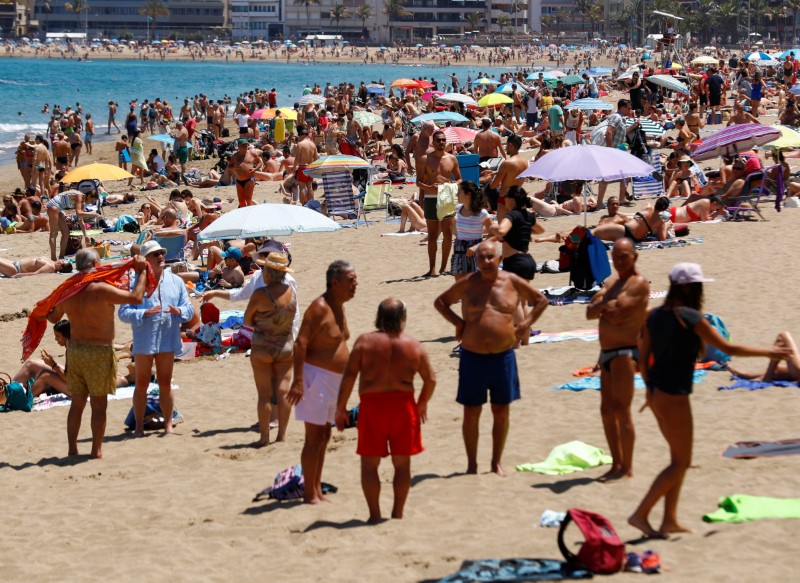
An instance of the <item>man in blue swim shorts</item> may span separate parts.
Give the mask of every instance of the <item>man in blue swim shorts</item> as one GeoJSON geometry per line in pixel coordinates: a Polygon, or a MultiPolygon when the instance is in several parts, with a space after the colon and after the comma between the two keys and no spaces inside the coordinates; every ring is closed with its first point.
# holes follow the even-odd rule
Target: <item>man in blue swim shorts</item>
{"type": "Polygon", "coordinates": [[[516,275],[499,269],[502,256],[497,242],[487,241],[478,246],[476,257],[478,271],[460,280],[436,299],[434,306],[456,329],[456,339],[461,341],[457,402],[465,407],[462,429],[468,461],[467,474],[476,474],[480,416],[488,394],[494,420],[491,471],[501,476],[506,476],[500,463],[509,426],[509,405],[521,397],[514,348],[547,307],[548,300],[527,281],[516,275]],[[527,302],[533,306],[527,316],[523,317],[519,302],[527,302]],[[450,307],[460,300],[463,317],[456,314],[450,307]]]}

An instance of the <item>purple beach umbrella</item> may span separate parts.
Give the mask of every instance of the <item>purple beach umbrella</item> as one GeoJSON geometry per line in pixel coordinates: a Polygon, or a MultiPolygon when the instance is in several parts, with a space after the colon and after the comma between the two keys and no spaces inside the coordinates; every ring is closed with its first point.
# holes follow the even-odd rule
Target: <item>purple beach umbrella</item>
{"type": "Polygon", "coordinates": [[[704,139],[703,142],[691,156],[696,161],[708,160],[725,155],[732,155],[749,150],[756,146],[765,145],[781,137],[781,131],[774,127],[753,123],[734,125],[721,130],[704,139]]]}

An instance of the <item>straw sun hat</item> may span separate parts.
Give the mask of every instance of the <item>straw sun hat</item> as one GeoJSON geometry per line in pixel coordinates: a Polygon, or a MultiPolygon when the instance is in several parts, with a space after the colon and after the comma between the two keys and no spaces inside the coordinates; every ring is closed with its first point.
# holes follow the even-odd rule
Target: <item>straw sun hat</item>
{"type": "Polygon", "coordinates": [[[266,259],[256,259],[255,262],[260,266],[279,271],[291,273],[294,271],[289,266],[289,262],[288,257],[284,254],[280,253],[270,252],[266,259]]]}

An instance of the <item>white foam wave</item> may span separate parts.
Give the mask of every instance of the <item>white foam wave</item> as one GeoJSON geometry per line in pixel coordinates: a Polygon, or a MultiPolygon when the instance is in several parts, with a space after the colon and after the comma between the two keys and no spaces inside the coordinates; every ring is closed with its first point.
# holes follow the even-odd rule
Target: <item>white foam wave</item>
{"type": "Polygon", "coordinates": [[[48,126],[47,124],[39,124],[33,123],[29,124],[9,123],[0,123],[0,134],[11,133],[19,133],[23,134],[26,132],[42,132],[47,130],[48,126]]]}
{"type": "Polygon", "coordinates": [[[0,78],[0,85],[25,86],[44,86],[48,83],[40,82],[36,82],[20,81],[0,78]]]}

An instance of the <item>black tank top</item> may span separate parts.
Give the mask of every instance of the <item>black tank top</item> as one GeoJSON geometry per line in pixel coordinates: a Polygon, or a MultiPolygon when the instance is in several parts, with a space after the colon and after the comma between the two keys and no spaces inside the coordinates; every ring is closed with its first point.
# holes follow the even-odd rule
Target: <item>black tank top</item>
{"type": "Polygon", "coordinates": [[[504,237],[505,242],[515,250],[523,252],[528,252],[529,246],[531,239],[531,231],[535,223],[535,216],[526,209],[514,209],[506,214],[506,218],[510,221],[512,225],[509,231],[504,237]]]}

